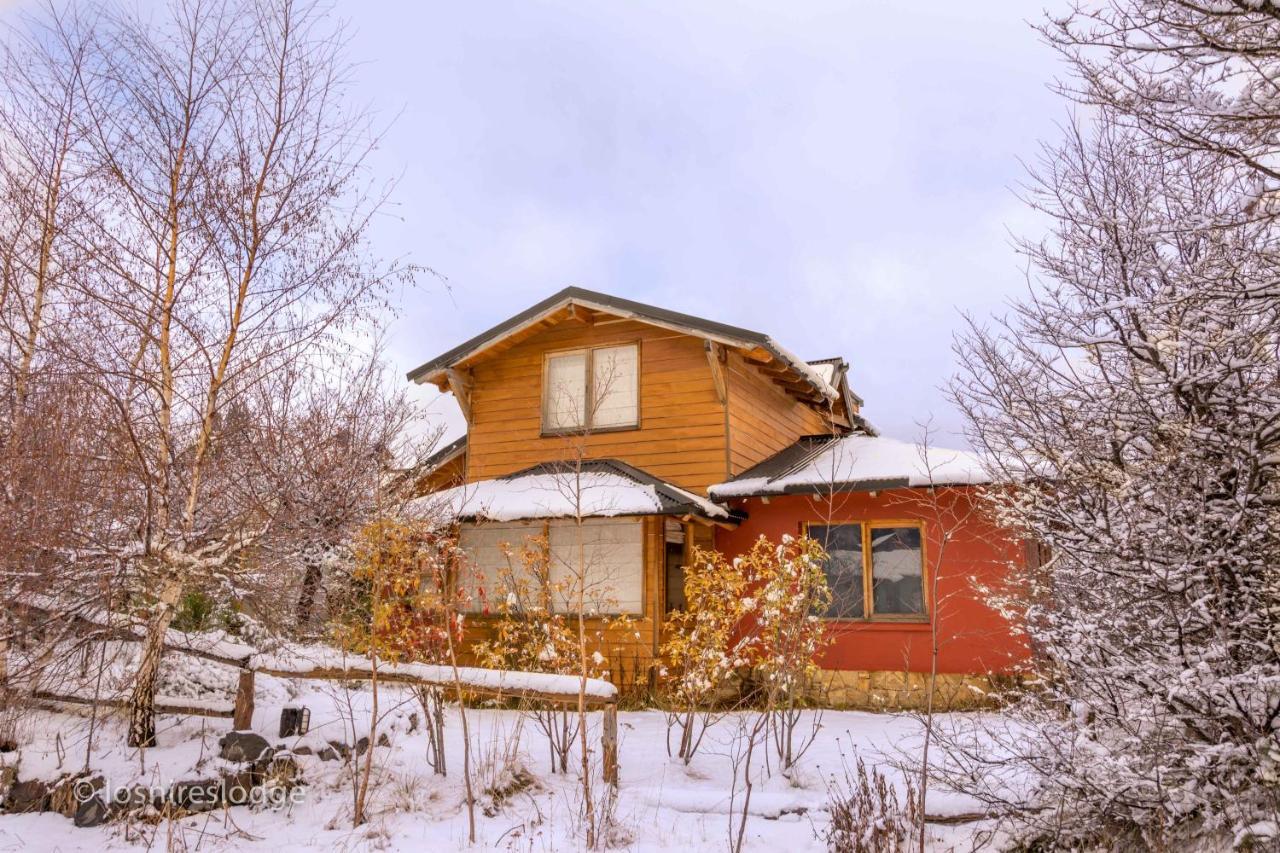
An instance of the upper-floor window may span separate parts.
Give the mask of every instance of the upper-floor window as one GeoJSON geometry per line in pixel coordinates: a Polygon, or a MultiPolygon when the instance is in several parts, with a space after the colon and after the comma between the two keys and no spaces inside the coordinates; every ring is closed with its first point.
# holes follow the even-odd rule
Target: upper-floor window
{"type": "Polygon", "coordinates": [[[827,618],[848,619],[920,620],[926,616],[924,580],[922,528],[917,523],[867,523],[809,524],[807,534],[824,546],[828,556],[824,569],[833,598],[827,618]]]}
{"type": "Polygon", "coordinates": [[[548,433],[594,429],[616,429],[638,426],[638,347],[635,343],[551,353],[546,358],[543,388],[543,431],[548,433]]]}

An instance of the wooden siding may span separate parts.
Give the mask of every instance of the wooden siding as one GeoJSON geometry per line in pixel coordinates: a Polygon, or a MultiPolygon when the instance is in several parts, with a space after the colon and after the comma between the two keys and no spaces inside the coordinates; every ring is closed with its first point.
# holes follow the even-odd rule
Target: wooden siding
{"type": "Polygon", "coordinates": [[[729,352],[726,367],[728,394],[728,476],[734,476],[794,443],[800,436],[826,433],[832,428],[823,413],[797,401],[738,353],[729,352]]]}
{"type": "Polygon", "coordinates": [[[570,318],[472,367],[467,480],[473,481],[498,477],[542,462],[573,459],[581,452],[588,458],[616,458],[698,493],[727,477],[726,409],[718,396],[701,339],[632,321],[586,323],[570,318]],[[544,358],[550,352],[581,347],[594,347],[638,341],[640,349],[639,428],[566,436],[542,435],[541,406],[544,358]]]}

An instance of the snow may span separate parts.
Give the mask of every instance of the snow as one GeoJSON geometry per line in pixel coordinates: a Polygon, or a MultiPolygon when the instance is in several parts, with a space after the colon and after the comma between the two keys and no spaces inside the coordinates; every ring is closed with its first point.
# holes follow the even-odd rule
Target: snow
{"type": "MultiPolygon", "coordinates": [[[[146,628],[145,622],[119,611],[110,611],[87,601],[78,606],[72,606],[48,596],[33,594],[16,598],[15,602],[20,605],[52,613],[64,613],[91,624],[132,633],[138,637],[144,636],[146,628]]],[[[235,638],[222,629],[216,629],[194,633],[186,632],[171,628],[166,633],[165,642],[170,648],[183,649],[236,661],[245,660],[257,650],[253,647],[235,638]]]]}
{"type": "Polygon", "coordinates": [[[826,399],[834,401],[839,398],[839,393],[823,376],[815,366],[809,364],[781,345],[771,338],[770,343],[776,352],[798,373],[818,389],[826,399]]]}
{"type": "MultiPolygon", "coordinates": [[[[587,678],[585,683],[577,676],[500,670],[472,667],[457,667],[456,678],[464,686],[512,693],[529,692],[575,696],[582,690],[588,696],[600,699],[614,699],[618,689],[611,683],[601,679],[587,678]]],[[[348,655],[330,647],[314,646],[253,655],[249,664],[251,669],[277,672],[304,673],[314,670],[333,670],[358,676],[370,672],[370,662],[364,657],[348,655]]],[[[454,684],[455,670],[449,666],[415,663],[378,662],[378,672],[387,676],[406,676],[446,685],[454,684]]]]}
{"type": "Polygon", "coordinates": [[[926,453],[916,444],[880,436],[850,435],[831,440],[815,455],[800,462],[792,469],[774,477],[746,477],[711,486],[708,494],[719,500],[760,495],[781,494],[802,489],[827,485],[904,479],[911,488],[938,485],[973,485],[990,483],[992,479],[982,458],[972,452],[930,447],[926,453]]]}
{"type": "MultiPolygon", "coordinates": [[[[587,517],[605,517],[663,513],[663,505],[654,487],[615,473],[598,471],[529,474],[508,479],[484,480],[433,493],[409,503],[408,512],[428,517],[448,516],[494,521],[511,521],[540,518],[587,517]]],[[[728,518],[728,512],[713,502],[677,488],[688,502],[697,505],[707,517],[728,518]]]]}
{"type": "Polygon", "coordinates": [[[812,363],[808,364],[818,375],[826,383],[834,388],[836,379],[836,372],[838,365],[834,362],[826,362],[812,363]]]}
{"type": "MultiPolygon", "coordinates": [[[[238,807],[166,822],[79,829],[59,814],[0,815],[0,850],[54,851],[170,849],[296,851],[343,849],[395,851],[513,849],[548,851],[584,849],[577,805],[580,786],[575,774],[550,773],[544,736],[516,710],[469,709],[477,800],[477,844],[467,845],[461,724],[456,708],[446,709],[447,777],[434,776],[426,762],[426,735],[420,726],[411,732],[410,714],[422,718],[422,710],[408,689],[385,685],[379,692],[380,732],[387,732],[391,747],[375,747],[370,821],[351,829],[351,766],[312,755],[296,756],[306,783],[297,801],[282,809],[238,807]],[[523,775],[530,787],[504,799],[493,792],[523,775]]],[[[721,851],[726,848],[730,821],[731,740],[740,718],[732,713],[715,725],[689,767],[667,756],[664,714],[648,710],[619,713],[620,785],[616,807],[615,849],[638,851],[721,851]]],[[[829,783],[843,776],[842,760],[875,764],[902,793],[904,778],[895,766],[919,752],[920,721],[907,715],[827,710],[816,742],[790,776],[767,775],[760,761],[747,824],[746,850],[823,851],[829,783]]],[[[331,740],[352,743],[369,733],[370,693],[367,686],[261,677],[253,728],[275,745],[319,751],[331,740]],[[311,730],[301,738],[276,738],[280,711],[290,704],[311,709],[311,730]]],[[[91,763],[112,789],[137,783],[151,785],[210,777],[230,766],[217,757],[219,737],[229,728],[229,721],[161,716],[157,744],[142,755],[124,746],[125,719],[115,716],[98,722],[91,763]]],[[[51,779],[82,766],[89,721],[79,716],[38,712],[23,735],[18,777],[51,779]]],[[[966,851],[990,823],[931,824],[928,849],[966,851]]],[[[941,817],[982,810],[974,800],[930,787],[927,813],[941,817]]],[[[597,761],[601,714],[592,712],[588,737],[597,761]]],[[[954,715],[940,717],[958,725],[976,725],[991,715],[954,715]]]]}

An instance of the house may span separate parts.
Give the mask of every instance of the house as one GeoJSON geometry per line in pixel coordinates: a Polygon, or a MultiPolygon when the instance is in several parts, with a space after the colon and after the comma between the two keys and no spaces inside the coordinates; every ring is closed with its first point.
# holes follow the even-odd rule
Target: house
{"type": "MultiPolygon", "coordinates": [[[[586,577],[588,613],[628,613],[633,625],[607,638],[617,674],[649,677],[670,611],[683,606],[682,569],[694,544],[735,556],[761,535],[809,534],[825,544],[833,605],[826,619],[832,641],[821,662],[833,703],[907,705],[915,701],[931,662],[931,623],[939,628],[938,670],[953,704],[963,704],[1026,654],[1015,630],[986,602],[985,587],[998,585],[1025,549],[980,515],[974,490],[987,482],[980,460],[965,451],[928,450],[879,435],[861,413],[863,401],[851,391],[843,358],[804,361],[765,334],[571,286],[412,370],[408,379],[454,394],[468,424],[467,435],[440,450],[427,464],[419,503],[445,513],[460,525],[460,540],[478,569],[477,589],[493,588],[506,544],[517,545],[530,536],[546,536],[554,568],[577,566],[586,577]]],[[[480,594],[470,629],[483,636],[488,617],[480,594]]]]}

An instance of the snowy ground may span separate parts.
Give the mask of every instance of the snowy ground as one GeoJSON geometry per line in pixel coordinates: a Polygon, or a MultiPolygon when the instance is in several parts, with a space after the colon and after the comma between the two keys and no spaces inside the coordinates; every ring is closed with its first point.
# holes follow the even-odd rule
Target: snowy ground
{"type": "MultiPolygon", "coordinates": [[[[68,819],[53,813],[0,816],[0,850],[230,849],[297,850],[332,849],[444,850],[467,849],[461,730],[455,710],[448,720],[449,778],[434,776],[425,761],[426,739],[422,730],[409,734],[409,715],[422,713],[408,692],[385,687],[379,692],[385,716],[378,731],[389,731],[392,746],[375,748],[375,772],[370,823],[352,830],[350,769],[340,761],[323,762],[314,756],[299,758],[307,784],[298,803],[279,811],[231,808],[156,826],[115,824],[95,829],[76,829],[68,819]]],[[[725,720],[710,734],[690,767],[668,758],[664,716],[655,710],[619,714],[621,781],[617,811],[619,848],[633,850],[726,850],[729,825],[730,740],[736,721],[725,720]]],[[[479,797],[490,814],[477,813],[477,847],[535,851],[580,849],[582,833],[577,821],[580,788],[574,775],[551,774],[544,737],[528,719],[513,711],[470,711],[478,790],[510,779],[514,766],[522,766],[535,782],[496,807],[488,793],[479,797]]],[[[851,712],[825,712],[819,737],[791,780],[776,774],[757,784],[748,825],[748,850],[822,850],[828,778],[842,774],[842,752],[850,762],[856,754],[900,780],[891,764],[918,746],[919,725],[908,716],[851,712]]],[[[158,745],[141,756],[123,746],[123,725],[117,718],[100,727],[91,764],[113,786],[214,777],[221,764],[217,743],[230,721],[162,717],[158,745]]],[[[275,744],[281,707],[298,702],[312,709],[311,733],[285,742],[322,748],[329,739],[351,743],[368,730],[368,689],[262,678],[253,728],[275,744]]],[[[19,779],[51,779],[83,767],[88,720],[69,714],[41,713],[27,725],[19,762],[19,779]]],[[[930,840],[932,850],[970,850],[984,834],[982,825],[935,826],[930,840]]],[[[951,792],[929,793],[930,816],[975,811],[977,805],[951,792]]],[[[588,742],[598,749],[598,714],[588,742]]]]}

